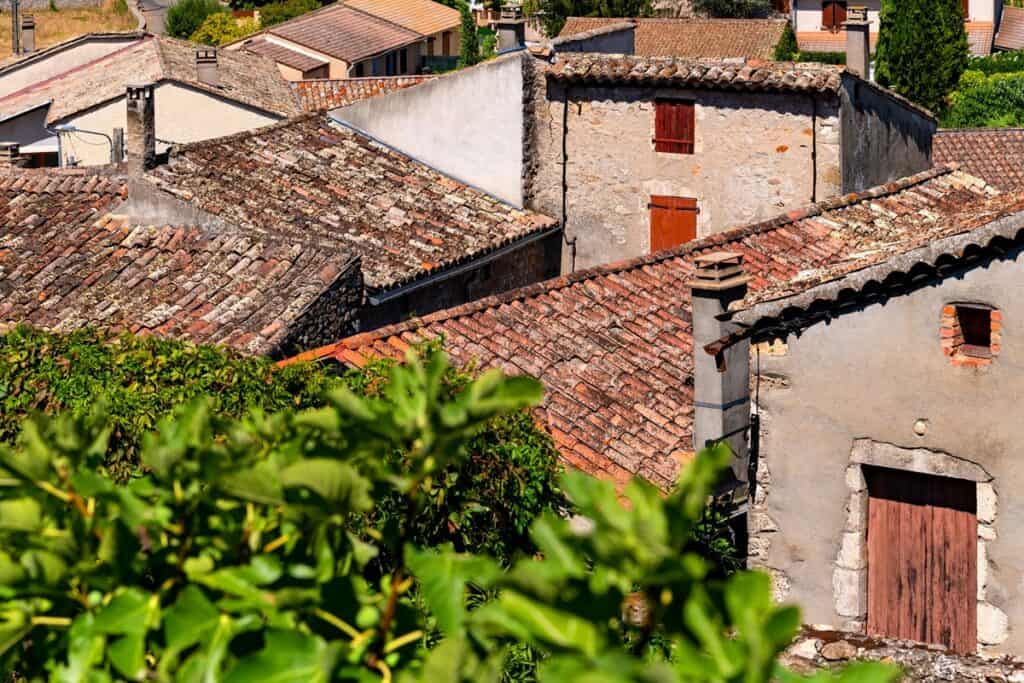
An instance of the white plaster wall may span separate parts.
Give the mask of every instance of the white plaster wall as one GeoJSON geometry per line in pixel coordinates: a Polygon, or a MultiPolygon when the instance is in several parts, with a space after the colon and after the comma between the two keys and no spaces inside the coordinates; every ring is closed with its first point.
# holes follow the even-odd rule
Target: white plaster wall
{"type": "MultiPolygon", "coordinates": [[[[795,6],[794,13],[796,17],[796,31],[800,32],[815,31],[821,30],[822,4],[821,0],[800,0],[795,6]]],[[[865,0],[861,2],[851,2],[850,4],[867,6],[871,32],[877,32],[879,27],[880,0],[865,0]]]]}
{"type": "Polygon", "coordinates": [[[83,43],[58,52],[0,76],[0,98],[30,85],[68,71],[139,42],[136,40],[100,41],[96,40],[83,43]]]}
{"type": "MultiPolygon", "coordinates": [[[[156,134],[159,139],[180,143],[193,142],[228,135],[269,125],[277,121],[279,117],[264,114],[193,89],[173,83],[163,83],[157,86],[155,95],[156,134]]],[[[102,131],[110,135],[115,127],[126,127],[126,105],[123,97],[66,121],[82,129],[102,131]]],[[[63,153],[66,161],[69,155],[74,155],[81,165],[102,165],[109,161],[109,147],[106,141],[97,136],[71,134],[62,136],[63,153]]],[[[164,151],[168,145],[157,143],[158,151],[164,151]]]]}

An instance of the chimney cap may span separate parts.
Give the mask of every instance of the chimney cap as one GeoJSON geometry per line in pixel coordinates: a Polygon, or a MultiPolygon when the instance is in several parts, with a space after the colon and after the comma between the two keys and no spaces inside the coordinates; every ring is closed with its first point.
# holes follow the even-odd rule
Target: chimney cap
{"type": "Polygon", "coordinates": [[[21,18],[21,24],[22,28],[31,27],[35,27],[35,22],[34,15],[30,14],[24,14],[21,18]]]}
{"type": "Polygon", "coordinates": [[[843,24],[862,25],[869,23],[868,10],[866,6],[849,6],[847,9],[846,20],[843,24]]]}
{"type": "Polygon", "coordinates": [[[204,47],[202,48],[196,48],[195,55],[197,61],[208,61],[206,60],[216,61],[218,52],[216,47],[204,47]]]}
{"type": "Polygon", "coordinates": [[[717,251],[694,257],[696,269],[694,280],[690,283],[693,290],[720,291],[746,285],[749,280],[743,269],[743,257],[740,253],[724,251],[717,251]]]}

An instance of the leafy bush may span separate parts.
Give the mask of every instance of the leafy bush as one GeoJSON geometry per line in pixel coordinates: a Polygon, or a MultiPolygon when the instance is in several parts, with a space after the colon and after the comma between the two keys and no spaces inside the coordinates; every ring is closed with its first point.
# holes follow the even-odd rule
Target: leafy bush
{"type": "Polygon", "coordinates": [[[497,45],[497,35],[494,30],[486,27],[481,27],[478,31],[478,36],[480,40],[480,53],[482,60],[490,59],[496,55],[497,45]]]}
{"type": "Polygon", "coordinates": [[[289,20],[320,8],[321,4],[318,0],[284,0],[284,1],[267,4],[260,8],[260,22],[263,27],[269,27],[289,20]]]}
{"type": "Polygon", "coordinates": [[[879,84],[889,87],[921,106],[937,111],[943,107],[945,98],[953,89],[967,65],[968,47],[960,0],[882,0],[879,34],[875,55],[875,77],[879,84]]]}
{"type": "Polygon", "coordinates": [[[467,3],[461,2],[458,8],[461,16],[460,39],[459,67],[463,67],[475,65],[481,61],[480,47],[475,20],[467,3]]]}
{"type": "Polygon", "coordinates": [[[988,56],[980,57],[973,57],[968,61],[967,71],[979,71],[987,75],[998,73],[1024,72],[1024,51],[1010,51],[1008,52],[996,52],[988,56]]]}
{"type": "MultiPolygon", "coordinates": [[[[508,572],[486,555],[416,547],[411,529],[427,498],[445,490],[440,474],[470,457],[469,441],[490,421],[540,401],[539,383],[490,371],[447,401],[444,357],[435,355],[393,369],[380,397],[361,398],[347,388],[333,389],[324,408],[224,423],[204,402],[193,404],[146,439],[140,455],[147,468],[122,488],[112,483],[102,461],[110,429],[100,416],[28,420],[18,449],[0,448],[0,667],[28,678],[64,681],[148,680],[221,681],[498,681],[509,649],[531,645],[543,661],[537,671],[540,681],[791,681],[797,677],[779,670],[774,660],[801,623],[798,609],[773,605],[769,577],[742,571],[725,580],[707,580],[704,560],[686,550],[706,498],[731,456],[723,445],[703,451],[682,476],[678,490],[666,498],[640,481],[628,485],[624,507],[611,484],[576,473],[564,479],[579,515],[568,520],[551,513],[537,517],[530,532],[542,555],[519,560],[508,572]],[[406,513],[388,524],[354,535],[347,520],[371,514],[380,495],[400,496],[406,513]],[[375,556],[385,552],[396,559],[390,574],[377,581],[364,572],[375,556]],[[405,452],[400,467],[382,454],[405,452]]],[[[892,681],[896,671],[870,663],[836,676],[823,672],[815,680],[892,681]]]]}
{"type": "Polygon", "coordinates": [[[957,89],[950,97],[950,107],[942,114],[941,123],[944,127],[960,128],[969,127],[1017,127],[1024,126],[1024,73],[995,73],[989,77],[980,71],[966,71],[961,78],[957,89]]]}
{"type": "Polygon", "coordinates": [[[771,12],[772,6],[771,0],[693,0],[693,7],[697,12],[711,17],[730,18],[753,18],[766,16],[771,12]]]}
{"type": "Polygon", "coordinates": [[[653,6],[651,0],[528,0],[523,4],[527,14],[538,14],[545,34],[549,37],[557,36],[563,27],[567,18],[572,16],[613,17],[647,17],[653,14],[653,6]]]}
{"type": "Polygon", "coordinates": [[[166,30],[169,35],[183,39],[187,39],[198,30],[209,15],[221,12],[228,13],[227,9],[216,0],[180,0],[168,10],[166,18],[166,30]]]}
{"type": "Polygon", "coordinates": [[[782,35],[773,52],[773,59],[779,61],[794,61],[799,50],[797,40],[791,24],[787,22],[784,27],[782,35]]]}
{"type": "Polygon", "coordinates": [[[825,52],[801,51],[797,56],[796,62],[811,62],[836,65],[845,65],[846,61],[846,52],[825,52]]]}
{"type": "Polygon", "coordinates": [[[247,19],[238,22],[230,13],[218,12],[207,17],[202,24],[190,37],[191,41],[208,45],[217,46],[229,43],[254,33],[258,31],[260,27],[254,19],[247,19]]]}

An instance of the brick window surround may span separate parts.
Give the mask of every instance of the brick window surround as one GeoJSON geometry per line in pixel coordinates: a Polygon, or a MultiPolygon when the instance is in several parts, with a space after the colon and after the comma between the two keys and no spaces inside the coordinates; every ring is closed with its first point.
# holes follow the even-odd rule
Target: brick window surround
{"type": "Polygon", "coordinates": [[[951,303],[943,306],[940,324],[940,340],[943,352],[955,367],[984,367],[990,365],[1001,350],[1002,312],[990,306],[974,303],[951,303]]]}

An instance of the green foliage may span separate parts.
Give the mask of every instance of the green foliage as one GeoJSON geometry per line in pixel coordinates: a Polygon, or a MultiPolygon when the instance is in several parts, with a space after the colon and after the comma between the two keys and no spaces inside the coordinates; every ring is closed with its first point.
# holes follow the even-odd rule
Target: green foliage
{"type": "Polygon", "coordinates": [[[169,35],[183,39],[187,39],[198,30],[209,15],[229,11],[216,0],[180,0],[168,10],[166,18],[166,30],[169,35]]]}
{"type": "Polygon", "coordinates": [[[260,29],[256,21],[249,19],[238,21],[230,13],[218,12],[207,17],[202,24],[190,37],[191,41],[208,45],[217,46],[229,43],[256,32],[260,29]]]}
{"type": "Polygon", "coordinates": [[[539,12],[542,26],[546,35],[550,37],[557,36],[563,27],[567,18],[572,16],[591,17],[647,17],[653,15],[653,6],[651,0],[536,0],[536,8],[531,1],[523,5],[529,8],[528,13],[539,12]]]}
{"type": "MultiPolygon", "coordinates": [[[[453,394],[445,387],[448,369],[442,354],[390,368],[386,384],[363,398],[344,386],[333,388],[324,407],[231,421],[215,416],[207,400],[191,404],[145,439],[140,456],[146,468],[124,486],[113,484],[104,465],[110,430],[100,415],[26,420],[18,448],[0,447],[0,668],[32,680],[77,681],[137,680],[226,682],[275,681],[499,681],[509,652],[536,654],[538,681],[692,682],[802,680],[779,669],[775,656],[789,643],[801,622],[797,608],[773,604],[768,576],[742,571],[725,580],[707,579],[708,563],[687,549],[704,513],[705,501],[731,456],[724,445],[702,451],[667,498],[640,480],[627,486],[625,507],[612,485],[576,472],[563,480],[578,513],[569,520],[548,512],[535,519],[529,532],[541,554],[521,559],[508,570],[484,554],[418,547],[412,530],[430,495],[446,486],[442,474],[472,457],[471,441],[490,422],[539,403],[540,383],[491,370],[453,394]],[[400,518],[353,534],[348,520],[371,515],[382,496],[401,496],[407,512],[400,518]],[[390,574],[379,579],[366,571],[382,553],[395,558],[390,574]]],[[[894,680],[897,672],[881,665],[863,665],[836,675],[823,673],[813,680],[873,683],[894,680]]]]}
{"type": "Polygon", "coordinates": [[[772,6],[770,0],[694,0],[693,7],[697,12],[711,17],[732,18],[753,18],[766,16],[771,12],[772,6]]]}
{"type": "Polygon", "coordinates": [[[955,128],[978,127],[1017,127],[1024,126],[1024,72],[1016,73],[994,73],[988,77],[982,71],[964,71],[956,91],[950,96],[950,107],[942,114],[941,126],[955,128]]]}
{"type": "Polygon", "coordinates": [[[263,27],[269,27],[286,21],[317,9],[321,6],[319,0],[285,0],[278,2],[273,2],[260,7],[260,22],[263,27]]]}
{"type": "Polygon", "coordinates": [[[802,51],[797,55],[796,62],[810,62],[837,65],[845,65],[846,61],[846,52],[824,52],[802,51]]]}
{"type": "Polygon", "coordinates": [[[55,0],[49,0],[48,5],[48,9],[53,12],[55,12],[59,11],[59,8],[56,3],[55,0]]]}
{"type": "Polygon", "coordinates": [[[459,67],[463,67],[475,65],[481,61],[480,47],[475,20],[467,3],[461,2],[458,8],[461,15],[459,67]]]}
{"type": "Polygon", "coordinates": [[[114,13],[118,15],[123,16],[128,15],[130,12],[127,2],[127,0],[114,0],[112,7],[114,13]]]}
{"type": "Polygon", "coordinates": [[[960,0],[882,0],[879,35],[875,56],[875,76],[880,85],[889,87],[921,106],[938,112],[944,105],[946,96],[952,91],[967,65],[968,47],[960,0]]]}
{"type": "Polygon", "coordinates": [[[786,22],[780,39],[773,51],[773,59],[779,61],[795,61],[799,49],[795,33],[790,23],[786,22]]]}
{"type": "Polygon", "coordinates": [[[1005,73],[1024,72],[1024,51],[1009,51],[1007,52],[996,52],[988,56],[980,57],[972,57],[969,61],[967,69],[971,71],[979,71],[987,75],[992,75],[998,73],[1005,73]]]}
{"type": "Polygon", "coordinates": [[[495,30],[485,27],[478,28],[478,35],[480,39],[480,52],[482,60],[490,59],[496,55],[497,45],[497,36],[495,30]]]}
{"type": "Polygon", "coordinates": [[[214,411],[239,418],[255,407],[269,411],[317,406],[332,379],[311,365],[291,365],[278,369],[269,360],[247,357],[218,347],[202,346],[151,337],[120,336],[111,338],[91,329],[60,335],[20,327],[0,337],[0,441],[12,442],[19,432],[21,419],[37,411],[52,415],[65,410],[78,419],[90,414],[96,404],[103,404],[110,430],[109,451],[114,470],[120,478],[128,475],[134,465],[142,437],[178,405],[202,396],[215,397],[214,411]]]}

